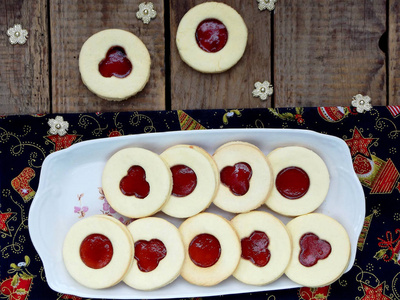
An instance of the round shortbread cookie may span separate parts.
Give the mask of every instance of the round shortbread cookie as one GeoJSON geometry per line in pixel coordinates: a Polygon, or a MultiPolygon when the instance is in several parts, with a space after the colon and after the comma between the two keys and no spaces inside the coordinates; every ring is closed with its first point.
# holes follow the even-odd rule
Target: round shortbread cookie
{"type": "Polygon", "coordinates": [[[219,176],[218,169],[212,157],[205,150],[200,147],[192,145],[177,145],[167,149],[160,155],[167,163],[172,168],[178,166],[185,166],[190,168],[195,173],[196,179],[196,184],[191,193],[185,196],[174,194],[174,186],[179,184],[178,179],[174,180],[174,171],[173,174],[173,186],[172,195],[162,209],[163,212],[171,216],[179,218],[187,218],[203,211],[212,203],[219,185],[219,176]]]}
{"type": "MultiPolygon", "coordinates": [[[[325,215],[317,213],[312,213],[307,215],[299,216],[292,220],[286,225],[293,242],[292,258],[285,272],[288,277],[295,282],[302,285],[312,287],[316,287],[328,285],[338,279],[344,272],[348,265],[351,249],[349,238],[345,228],[338,222],[334,219],[325,215]],[[330,253],[326,258],[322,258],[317,259],[315,264],[311,266],[306,266],[300,262],[301,256],[301,252],[304,251],[304,255],[309,252],[313,245],[318,251],[321,256],[323,252],[322,247],[326,247],[326,241],[330,246],[330,253]],[[300,244],[302,237],[306,234],[315,234],[319,240],[311,243],[306,247],[301,248],[300,244]],[[315,246],[319,242],[321,246],[315,246]]],[[[304,256],[303,261],[308,263],[313,256],[308,257],[304,256]]]]}
{"type": "MultiPolygon", "coordinates": [[[[274,184],[270,195],[266,202],[267,207],[280,214],[288,216],[296,216],[309,213],[318,208],[324,201],[329,189],[330,179],[329,172],[325,163],[320,156],[311,150],[298,146],[289,146],[276,149],[270,152],[267,156],[271,166],[274,177],[274,184]],[[279,172],[293,168],[302,170],[307,174],[309,181],[308,190],[301,197],[294,199],[290,199],[284,196],[277,188],[277,180],[279,172]]],[[[291,183],[301,182],[295,176],[290,179],[291,183]]],[[[287,189],[290,193],[290,188],[287,189]]]]}
{"type": "Polygon", "coordinates": [[[229,222],[221,216],[209,213],[202,213],[187,219],[182,223],[179,229],[182,237],[185,249],[185,261],[181,273],[182,277],[189,282],[196,285],[205,286],[214,286],[227,278],[233,273],[237,266],[240,258],[241,253],[240,242],[237,234],[229,222]],[[220,247],[220,255],[216,262],[209,266],[205,267],[199,264],[190,254],[190,245],[201,247],[206,244],[195,242],[200,235],[210,235],[218,240],[220,247]]]}
{"type": "MultiPolygon", "coordinates": [[[[134,247],[133,240],[129,232],[124,225],[113,218],[105,215],[95,216],[82,219],[71,227],[65,238],[63,246],[63,257],[66,268],[70,275],[79,283],[89,288],[96,289],[108,288],[115,285],[121,281],[130,267],[133,259],[134,251],[134,247]],[[111,243],[113,252],[111,259],[108,264],[100,268],[94,268],[87,265],[81,257],[80,250],[84,240],[91,235],[101,235],[106,237],[111,243]]],[[[101,250],[96,250],[96,252],[101,252],[101,250]]]]}
{"type": "Polygon", "coordinates": [[[249,187],[246,193],[242,195],[237,193],[233,193],[230,186],[228,187],[224,182],[224,180],[220,179],[221,183],[214,201],[215,205],[224,210],[234,213],[243,213],[257,208],[265,202],[271,191],[273,183],[272,178],[272,173],[268,161],[266,157],[259,148],[252,144],[238,141],[239,142],[230,142],[219,147],[215,152],[213,157],[218,167],[220,174],[223,169],[227,167],[233,167],[239,163],[245,163],[249,165],[251,169],[251,177],[249,181],[249,187]]]}
{"type": "Polygon", "coordinates": [[[104,99],[118,101],[126,99],[138,93],[144,88],[150,77],[150,66],[151,64],[150,55],[144,43],[136,36],[128,31],[117,29],[108,29],[99,32],[89,37],[83,45],[80,52],[79,59],[79,69],[82,80],[89,90],[104,99]],[[119,78],[115,76],[105,77],[99,72],[99,64],[105,59],[108,52],[112,47],[121,47],[125,52],[132,66],[130,74],[123,78],[119,78]]]}
{"type": "Polygon", "coordinates": [[[277,218],[269,213],[261,211],[254,211],[243,214],[239,214],[230,221],[238,234],[242,245],[242,255],[238,267],[232,275],[243,283],[255,285],[262,285],[270,283],[282,276],[291,258],[292,247],[290,237],[284,224],[277,218]],[[249,251],[253,253],[246,253],[249,251]]]}
{"type": "Polygon", "coordinates": [[[177,47],[182,60],[195,70],[205,73],[218,73],[226,71],[237,63],[243,55],[246,47],[248,34],[246,25],[242,17],[231,7],[223,3],[213,2],[205,2],[194,7],[189,10],[180,21],[177,31],[176,38],[177,47]],[[227,41],[224,47],[217,52],[207,52],[200,48],[196,39],[196,32],[199,24],[205,20],[218,20],[225,26],[228,33],[227,41]]]}
{"type": "Polygon", "coordinates": [[[106,198],[111,207],[122,215],[134,218],[146,217],[158,212],[169,198],[171,193],[172,185],[172,176],[169,167],[159,155],[149,150],[141,148],[126,148],[115,153],[107,162],[104,168],[102,178],[102,187],[106,198]],[[146,185],[146,181],[149,186],[148,194],[143,199],[134,195],[128,195],[123,193],[120,187],[122,178],[127,178],[130,168],[134,166],[141,167],[145,173],[145,182],[141,180],[146,185]]]}
{"type": "MultiPolygon", "coordinates": [[[[163,219],[154,217],[150,217],[134,221],[127,227],[135,242],[135,248],[139,241],[147,243],[147,251],[159,249],[151,244],[153,241],[162,242],[165,248],[165,257],[158,261],[156,268],[150,271],[146,269],[146,265],[141,266],[142,270],[138,267],[140,263],[146,263],[147,254],[151,256],[150,252],[142,254],[144,262],[140,261],[141,257],[139,257],[139,263],[136,255],[131,268],[126,275],[123,281],[128,285],[136,289],[143,290],[152,290],[160,288],[172,282],[179,276],[184,260],[185,253],[183,244],[180,233],[174,225],[163,219]]],[[[138,255],[139,250],[134,253],[138,255]]],[[[152,263],[155,263],[153,258],[152,263]]]]}

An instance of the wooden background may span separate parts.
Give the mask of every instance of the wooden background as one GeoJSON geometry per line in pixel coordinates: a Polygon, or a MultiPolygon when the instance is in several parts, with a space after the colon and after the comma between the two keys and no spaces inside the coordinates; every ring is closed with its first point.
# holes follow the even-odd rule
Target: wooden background
{"type": "Polygon", "coordinates": [[[361,1],[357,0],[278,0],[274,11],[258,11],[256,0],[221,0],[235,9],[243,16],[249,32],[247,47],[243,57],[233,68],[221,74],[202,74],[190,68],[180,58],[175,44],[176,30],[180,20],[191,7],[205,1],[197,0],[152,0],[158,16],[146,25],[135,16],[140,0],[0,0],[0,59],[0,115],[46,113],[183,109],[279,107],[290,106],[349,106],[353,96],[359,93],[371,97],[373,105],[400,105],[400,0],[361,1]],[[81,82],[78,66],[79,52],[84,41],[96,32],[109,28],[118,28],[128,30],[140,37],[149,50],[152,61],[150,80],[142,92],[124,102],[110,102],[99,98],[90,92],[81,82]],[[30,33],[25,45],[11,45],[6,34],[7,29],[18,23],[30,33]],[[269,80],[274,85],[274,95],[265,101],[252,97],[255,82],[269,80]]]}

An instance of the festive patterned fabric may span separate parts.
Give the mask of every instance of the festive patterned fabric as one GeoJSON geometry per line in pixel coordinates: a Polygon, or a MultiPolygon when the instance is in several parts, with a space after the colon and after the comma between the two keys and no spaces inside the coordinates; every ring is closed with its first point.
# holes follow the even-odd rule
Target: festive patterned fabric
{"type": "MultiPolygon", "coordinates": [[[[62,125],[57,128],[56,115],[0,116],[0,261],[0,299],[82,299],[76,296],[60,294],[51,290],[46,283],[46,275],[40,258],[31,243],[28,230],[28,213],[38,187],[42,163],[47,155],[85,140],[131,134],[185,130],[202,130],[224,128],[291,128],[308,129],[336,136],[344,140],[347,144],[353,159],[354,169],[363,187],[366,198],[366,215],[363,229],[359,237],[355,264],[351,270],[330,286],[312,289],[305,287],[287,290],[252,293],[250,299],[381,299],[400,299],[400,204],[399,168],[400,164],[400,106],[376,107],[364,113],[357,113],[352,107],[337,107],[225,110],[167,111],[151,112],[74,114],[63,114],[62,125]],[[68,129],[66,134],[54,134],[60,127],[68,129]]],[[[226,299],[250,298],[248,294],[210,297],[226,299]]],[[[85,215],[85,207],[76,207],[77,213],[85,215]]]]}

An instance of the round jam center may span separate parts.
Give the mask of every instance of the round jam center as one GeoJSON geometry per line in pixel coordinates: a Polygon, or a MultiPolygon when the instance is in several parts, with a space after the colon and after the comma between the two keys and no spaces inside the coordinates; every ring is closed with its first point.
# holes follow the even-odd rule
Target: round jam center
{"type": "Polygon", "coordinates": [[[167,255],[167,250],[163,242],[157,239],[153,239],[149,241],[141,240],[137,241],[134,245],[135,249],[135,253],[134,257],[137,261],[139,270],[143,272],[150,272],[157,268],[159,262],[167,255]]]}
{"type": "Polygon", "coordinates": [[[317,264],[318,260],[327,258],[331,252],[331,246],[329,242],[320,239],[316,234],[310,232],[303,235],[300,240],[300,249],[301,251],[299,255],[299,260],[301,264],[307,267],[310,267],[317,264]]]}
{"type": "Polygon", "coordinates": [[[189,246],[189,255],[193,263],[198,266],[205,268],[213,266],[219,259],[221,254],[221,247],[219,242],[217,238],[210,234],[200,234],[193,238],[189,246]]]}
{"type": "Polygon", "coordinates": [[[172,195],[179,197],[184,197],[192,193],[195,188],[197,184],[197,177],[195,172],[189,167],[185,165],[176,165],[171,168],[172,175],[173,181],[172,195]]]}
{"type": "Polygon", "coordinates": [[[122,47],[118,46],[114,46],[109,49],[107,53],[105,58],[99,63],[99,70],[100,74],[104,77],[110,77],[114,76],[120,78],[125,78],[131,73],[132,69],[132,64],[128,58],[125,51],[122,47]]]}
{"type": "Polygon", "coordinates": [[[241,253],[242,258],[249,260],[257,266],[262,267],[266,266],[270,260],[271,254],[268,248],[269,243],[269,239],[266,233],[261,231],[255,231],[248,237],[246,237],[241,240],[242,255],[241,253]]]}
{"type": "Polygon", "coordinates": [[[226,45],[228,38],[228,32],[224,24],[220,21],[216,19],[206,19],[199,24],[196,30],[195,36],[198,46],[203,50],[207,52],[214,53],[219,51],[226,45]]]}
{"type": "Polygon", "coordinates": [[[297,167],[287,167],[279,172],[276,178],[276,187],[280,194],[284,197],[288,199],[298,199],[302,197],[306,194],[308,190],[310,185],[310,181],[308,176],[306,172],[302,169],[297,167]]]}
{"type": "Polygon", "coordinates": [[[85,238],[82,242],[80,246],[80,256],[85,265],[93,269],[99,269],[104,267],[111,261],[113,254],[113,247],[111,241],[105,236],[101,234],[91,234],[85,238]]]}
{"type": "Polygon", "coordinates": [[[250,180],[252,176],[252,167],[248,164],[243,162],[239,162],[233,166],[228,166],[222,169],[220,173],[220,177],[221,183],[230,188],[231,191],[234,195],[239,196],[246,194],[249,189],[250,185],[250,180]]]}
{"type": "Polygon", "coordinates": [[[122,178],[120,182],[120,189],[123,194],[127,196],[134,196],[141,199],[145,198],[149,194],[150,190],[150,186],[146,179],[146,174],[144,169],[141,166],[135,165],[129,168],[127,175],[122,178]]]}

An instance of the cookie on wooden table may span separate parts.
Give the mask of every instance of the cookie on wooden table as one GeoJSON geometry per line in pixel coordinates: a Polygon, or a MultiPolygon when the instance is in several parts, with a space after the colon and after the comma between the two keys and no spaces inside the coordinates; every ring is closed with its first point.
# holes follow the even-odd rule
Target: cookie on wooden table
{"type": "Polygon", "coordinates": [[[243,19],[238,12],[231,7],[223,3],[215,2],[205,2],[190,9],[181,20],[177,29],[176,40],[177,47],[182,60],[195,70],[205,73],[220,73],[229,69],[237,63],[243,55],[246,47],[248,33],[246,25],[243,19]]]}
{"type": "Polygon", "coordinates": [[[151,61],[149,52],[143,42],[136,36],[128,31],[117,29],[108,29],[99,32],[89,37],[83,45],[80,52],[79,59],[79,69],[82,81],[90,91],[102,98],[107,100],[120,101],[128,98],[138,93],[144,88],[150,77],[150,69],[151,61]]]}
{"type": "Polygon", "coordinates": [[[134,247],[133,240],[129,232],[124,225],[112,217],[103,215],[93,216],[82,219],[73,225],[68,232],[65,238],[63,246],[63,257],[66,268],[70,275],[79,283],[89,288],[96,289],[108,288],[115,285],[121,281],[130,267],[133,259],[134,251],[134,247]]]}

